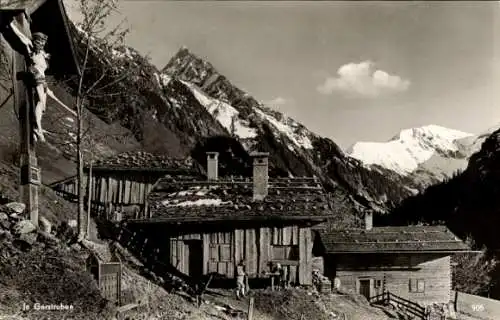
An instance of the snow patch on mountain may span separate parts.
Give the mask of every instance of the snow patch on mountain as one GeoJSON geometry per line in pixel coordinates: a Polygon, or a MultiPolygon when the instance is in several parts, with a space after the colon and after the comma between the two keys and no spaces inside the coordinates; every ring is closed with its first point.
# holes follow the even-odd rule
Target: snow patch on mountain
{"type": "Polygon", "coordinates": [[[250,127],[248,121],[239,118],[239,111],[227,103],[210,97],[200,90],[194,85],[185,81],[180,81],[190,88],[198,102],[206,108],[208,112],[214,116],[221,125],[230,133],[234,132],[235,135],[242,139],[251,139],[257,137],[257,130],[250,127]]]}
{"type": "MultiPolygon", "coordinates": [[[[286,135],[296,146],[301,147],[305,149],[313,149],[312,143],[310,139],[306,134],[305,130],[301,130],[300,126],[297,122],[290,118],[286,117],[281,121],[257,108],[255,110],[258,115],[263,119],[270,123],[277,131],[282,133],[286,135]]],[[[293,146],[289,146],[290,149],[293,150],[293,146]]]]}
{"type": "Polygon", "coordinates": [[[472,134],[435,125],[429,125],[422,127],[402,130],[399,135],[388,142],[359,142],[354,144],[348,151],[348,155],[361,161],[366,165],[376,164],[404,175],[408,174],[416,170],[420,165],[428,160],[435,154],[441,154],[445,155],[460,152],[461,146],[457,140],[472,136],[472,134]]]}
{"type": "Polygon", "coordinates": [[[162,73],[154,73],[155,78],[157,82],[160,86],[167,86],[170,81],[171,81],[171,77],[166,74],[162,73]]]}

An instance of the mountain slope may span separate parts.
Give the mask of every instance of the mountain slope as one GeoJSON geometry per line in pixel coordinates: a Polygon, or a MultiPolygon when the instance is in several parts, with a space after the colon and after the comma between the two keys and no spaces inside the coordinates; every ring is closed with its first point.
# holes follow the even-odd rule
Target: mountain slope
{"type": "MultiPolygon", "coordinates": [[[[76,118],[49,98],[47,102],[47,108],[41,123],[46,132],[47,144],[39,143],[36,148],[39,163],[42,168],[42,182],[48,184],[67,177],[76,173],[76,118]]],[[[106,123],[90,112],[85,112],[84,121],[85,142],[83,148],[87,159],[92,152],[96,159],[139,148],[140,146],[130,131],[119,125],[106,123]]],[[[0,159],[13,165],[18,165],[19,127],[17,113],[13,104],[13,99],[8,99],[5,104],[0,110],[0,159]]],[[[57,97],[67,105],[72,106],[75,100],[69,92],[70,88],[64,83],[48,78],[50,87],[57,97]]],[[[5,100],[9,93],[0,86],[0,102],[5,100]]],[[[10,88],[11,84],[8,80],[1,82],[6,88],[10,88]]]]}

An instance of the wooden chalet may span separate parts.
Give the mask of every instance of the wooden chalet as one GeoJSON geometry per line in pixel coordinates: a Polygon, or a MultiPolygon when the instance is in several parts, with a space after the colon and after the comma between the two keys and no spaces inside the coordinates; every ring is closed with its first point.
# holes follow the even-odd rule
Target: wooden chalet
{"type": "Polygon", "coordinates": [[[319,231],[314,247],[315,255],[319,254],[324,257],[324,275],[331,279],[341,291],[361,294],[369,299],[382,293],[389,292],[399,297],[413,301],[424,306],[436,303],[447,303],[452,300],[451,294],[452,286],[450,256],[457,252],[470,250],[466,245],[444,226],[392,226],[390,227],[371,227],[367,230],[363,229],[324,231],[319,231]]]}
{"type": "Polygon", "coordinates": [[[211,273],[216,273],[228,279],[234,278],[236,265],[243,259],[250,279],[263,279],[270,270],[273,264],[280,263],[284,268],[291,284],[312,285],[312,237],[311,226],[323,222],[330,211],[323,187],[316,178],[268,178],[268,155],[263,153],[253,154],[253,178],[219,178],[217,173],[218,163],[218,153],[208,153],[207,176],[203,179],[191,176],[176,176],[168,175],[158,181],[149,195],[150,215],[148,219],[129,220],[126,225],[143,228],[155,227],[162,232],[147,232],[151,235],[162,234],[154,240],[157,246],[163,249],[159,256],[165,257],[163,262],[171,265],[181,272],[194,278],[211,273]]]}
{"type": "MultiPolygon", "coordinates": [[[[99,214],[109,218],[117,218],[111,215],[118,211],[125,216],[130,215],[135,218],[139,215],[147,215],[147,196],[158,179],[168,174],[195,174],[200,170],[195,168],[190,158],[184,159],[173,159],[165,156],[139,151],[123,153],[97,161],[91,166],[84,167],[85,181],[86,201],[88,201],[89,188],[91,196],[91,209],[95,214],[99,214]]],[[[77,198],[77,175],[57,182],[50,185],[58,194],[75,202],[77,198]]]]}

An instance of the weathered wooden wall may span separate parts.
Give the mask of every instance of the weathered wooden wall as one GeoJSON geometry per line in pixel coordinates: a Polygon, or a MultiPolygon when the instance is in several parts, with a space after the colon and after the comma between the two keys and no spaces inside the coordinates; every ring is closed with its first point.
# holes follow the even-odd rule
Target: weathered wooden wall
{"type": "Polygon", "coordinates": [[[373,286],[370,292],[371,296],[381,293],[385,290],[404,298],[425,305],[436,303],[448,303],[451,299],[451,275],[450,256],[442,256],[444,254],[416,253],[414,254],[356,255],[341,255],[325,259],[325,275],[331,278],[338,277],[341,282],[341,290],[354,293],[359,293],[359,279],[372,279],[373,286]],[[425,283],[424,292],[410,292],[410,279],[423,279],[425,283]],[[381,286],[376,286],[378,279],[381,286]]]}
{"type": "Polygon", "coordinates": [[[280,263],[285,269],[291,283],[298,283],[304,285],[312,285],[312,248],[311,231],[309,227],[300,227],[296,225],[283,227],[267,227],[243,229],[239,229],[223,232],[199,233],[191,233],[169,238],[170,258],[170,263],[183,273],[189,274],[189,241],[198,240],[202,242],[203,253],[202,268],[204,274],[216,272],[232,279],[235,275],[236,265],[243,259],[246,264],[246,271],[250,278],[262,278],[266,272],[271,271],[271,264],[280,263]]]}
{"type": "MultiPolygon", "coordinates": [[[[149,175],[138,173],[125,172],[113,172],[97,173],[93,174],[91,181],[91,191],[92,209],[94,213],[102,214],[110,218],[112,213],[118,209],[123,209],[127,215],[133,213],[127,207],[139,206],[141,214],[146,214],[145,210],[147,207],[147,196],[159,177],[154,175],[149,175]]],[[[77,178],[59,184],[55,189],[60,195],[69,198],[77,196],[77,178]]],[[[88,177],[86,174],[84,179],[85,191],[85,198],[88,199],[88,177]]]]}

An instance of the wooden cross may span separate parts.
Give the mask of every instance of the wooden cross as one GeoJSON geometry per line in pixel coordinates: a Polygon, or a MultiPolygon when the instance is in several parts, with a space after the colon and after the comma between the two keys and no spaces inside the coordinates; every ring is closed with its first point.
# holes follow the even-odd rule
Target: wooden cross
{"type": "MultiPolygon", "coordinates": [[[[26,53],[14,49],[12,52],[12,67],[14,98],[16,108],[19,113],[20,143],[20,188],[19,190],[20,202],[25,203],[32,223],[38,227],[39,201],[39,188],[41,181],[41,176],[37,161],[33,131],[33,109],[34,105],[33,88],[28,84],[27,59],[26,53]]],[[[15,16],[17,26],[24,35],[31,37],[30,25],[24,12],[15,16]]]]}
{"type": "MultiPolygon", "coordinates": [[[[28,65],[29,61],[28,52],[23,46],[11,44],[12,50],[11,69],[12,67],[12,94],[14,98],[15,107],[19,114],[20,146],[20,167],[19,201],[25,204],[30,217],[31,222],[38,227],[39,199],[39,187],[41,183],[41,174],[36,155],[34,136],[34,96],[33,83],[31,80],[31,75],[28,71],[28,65]]],[[[26,12],[22,11],[13,16],[14,21],[10,26],[13,33],[26,47],[31,43],[31,33],[30,18],[26,12]]],[[[56,97],[50,89],[47,89],[47,95],[72,114],[76,116],[76,112],[69,108],[56,97]]]]}

